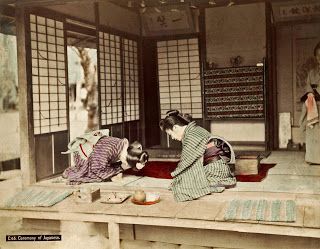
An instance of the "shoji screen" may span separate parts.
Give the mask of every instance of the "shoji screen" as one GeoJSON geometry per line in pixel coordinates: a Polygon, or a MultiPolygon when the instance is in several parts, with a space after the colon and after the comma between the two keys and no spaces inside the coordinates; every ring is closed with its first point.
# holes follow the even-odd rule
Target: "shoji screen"
{"type": "Polygon", "coordinates": [[[37,134],[41,134],[67,130],[68,126],[67,115],[67,95],[65,61],[64,32],[63,22],[35,15],[30,15],[31,56],[32,58],[32,82],[33,104],[33,111],[34,133],[37,134]]]}
{"type": "Polygon", "coordinates": [[[157,42],[158,66],[161,117],[164,118],[167,111],[171,109],[177,109],[184,113],[192,114],[192,118],[202,118],[202,108],[201,85],[198,39],[193,37],[190,39],[185,39],[162,41],[157,42]]]}
{"type": "Polygon", "coordinates": [[[125,122],[139,120],[139,84],[138,49],[138,45],[136,41],[105,32],[99,31],[99,38],[100,88],[101,110],[101,125],[110,125],[125,122]]]}
{"type": "Polygon", "coordinates": [[[122,99],[122,87],[121,64],[121,50],[120,36],[115,35],[103,32],[99,32],[99,51],[100,73],[100,88],[101,110],[101,125],[107,125],[114,124],[122,122],[123,113],[122,108],[123,108],[122,99]]]}
{"type": "Polygon", "coordinates": [[[139,88],[138,61],[137,46],[137,42],[135,41],[124,38],[123,41],[123,64],[124,86],[124,121],[130,121],[139,120],[139,88]]]}

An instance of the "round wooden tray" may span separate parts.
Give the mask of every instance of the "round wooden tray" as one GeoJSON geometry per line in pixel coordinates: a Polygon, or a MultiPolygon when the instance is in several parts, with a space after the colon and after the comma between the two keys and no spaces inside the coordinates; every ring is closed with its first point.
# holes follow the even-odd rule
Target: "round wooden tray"
{"type": "Polygon", "coordinates": [[[143,201],[145,202],[138,201],[133,198],[131,198],[131,202],[137,205],[152,205],[157,203],[160,202],[160,198],[158,198],[158,199],[154,201],[149,201],[147,202],[143,201]]]}

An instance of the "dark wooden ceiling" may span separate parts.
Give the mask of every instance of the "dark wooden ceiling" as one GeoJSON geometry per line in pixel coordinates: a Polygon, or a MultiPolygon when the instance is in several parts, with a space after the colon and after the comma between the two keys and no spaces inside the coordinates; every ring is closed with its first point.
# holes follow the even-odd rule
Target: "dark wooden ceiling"
{"type": "Polygon", "coordinates": [[[5,4],[24,5],[37,6],[65,4],[68,3],[83,3],[106,2],[108,1],[124,7],[135,8],[141,8],[142,1],[148,7],[157,7],[169,5],[189,5],[198,7],[201,6],[207,6],[211,7],[220,6],[226,6],[232,1],[236,4],[244,4],[262,2],[268,2],[272,3],[281,2],[303,2],[307,3],[311,1],[309,0],[251,0],[0,0],[0,4],[7,5],[5,4]]]}
{"type": "MultiPolygon", "coordinates": [[[[231,1],[235,4],[239,5],[240,4],[245,4],[263,2],[268,2],[272,3],[281,2],[288,2],[293,1],[295,0],[109,0],[112,2],[118,5],[120,5],[124,7],[133,8],[139,8],[143,7],[142,2],[144,2],[145,6],[148,7],[158,7],[172,5],[188,5],[192,7],[215,7],[228,6],[230,2],[231,1]]],[[[306,3],[309,0],[305,0],[306,3]]]]}

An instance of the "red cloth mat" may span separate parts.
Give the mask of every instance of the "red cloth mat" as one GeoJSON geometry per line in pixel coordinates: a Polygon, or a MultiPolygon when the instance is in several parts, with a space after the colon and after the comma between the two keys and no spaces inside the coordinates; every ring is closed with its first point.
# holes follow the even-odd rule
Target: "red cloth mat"
{"type": "MultiPolygon", "coordinates": [[[[157,178],[168,179],[172,179],[171,175],[170,174],[176,167],[178,163],[179,162],[175,162],[167,161],[169,162],[161,161],[149,161],[145,167],[141,170],[136,172],[131,169],[125,171],[124,173],[126,174],[140,176],[145,176],[157,178]]],[[[275,166],[277,164],[260,164],[259,170],[257,175],[237,175],[236,177],[238,182],[259,182],[263,180],[267,175],[269,169],[275,166]]]]}

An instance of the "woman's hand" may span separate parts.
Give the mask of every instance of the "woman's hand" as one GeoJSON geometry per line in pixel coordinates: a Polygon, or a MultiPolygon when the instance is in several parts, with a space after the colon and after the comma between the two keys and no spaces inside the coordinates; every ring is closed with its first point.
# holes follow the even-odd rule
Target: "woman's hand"
{"type": "Polygon", "coordinates": [[[136,167],[139,171],[140,170],[145,167],[145,164],[141,163],[136,163],[136,167]]]}
{"type": "Polygon", "coordinates": [[[122,181],[123,174],[121,173],[120,173],[116,175],[111,178],[112,183],[113,182],[117,182],[122,181]]]}

